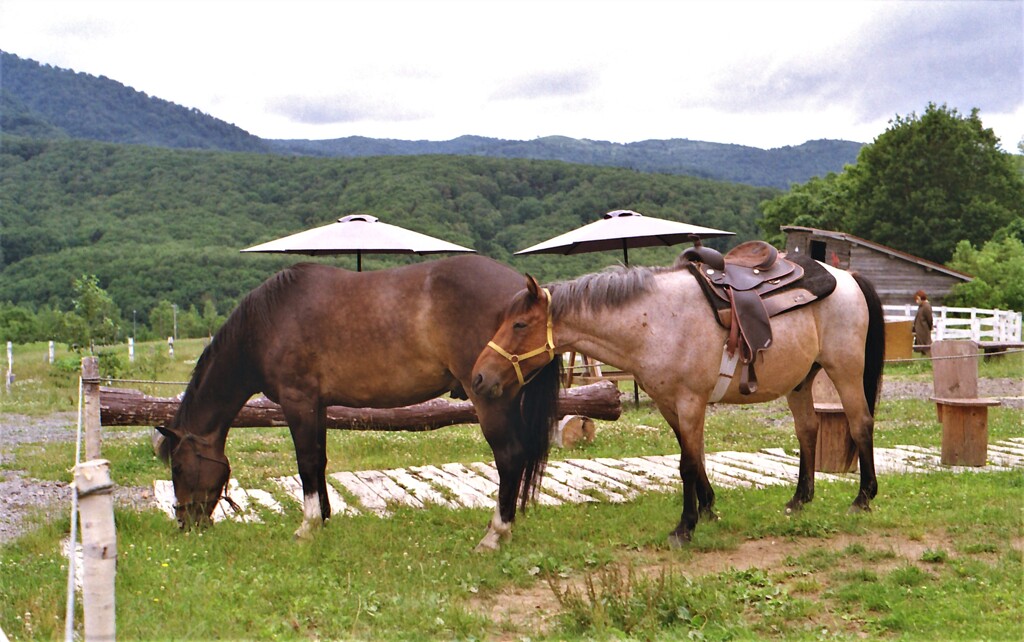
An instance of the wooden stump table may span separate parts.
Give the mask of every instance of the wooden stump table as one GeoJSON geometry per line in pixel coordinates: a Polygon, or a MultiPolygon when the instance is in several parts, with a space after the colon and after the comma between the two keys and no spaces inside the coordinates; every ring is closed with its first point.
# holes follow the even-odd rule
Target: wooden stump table
{"type": "Polygon", "coordinates": [[[985,466],[987,461],[988,419],[987,415],[988,407],[999,405],[1000,401],[995,399],[975,398],[943,398],[933,397],[932,399],[937,405],[939,417],[942,425],[941,456],[941,464],[952,466],[985,466]]]}
{"type": "Polygon", "coordinates": [[[815,403],[814,407],[819,423],[815,455],[815,470],[819,472],[838,473],[855,472],[858,466],[857,447],[851,436],[848,421],[841,404],[835,403],[815,403]]]}
{"type": "Polygon", "coordinates": [[[819,472],[836,473],[855,472],[858,466],[857,447],[851,436],[848,421],[839,399],[838,393],[826,373],[822,369],[815,378],[812,384],[812,394],[814,401],[814,409],[819,425],[815,454],[815,470],[819,472]]]}

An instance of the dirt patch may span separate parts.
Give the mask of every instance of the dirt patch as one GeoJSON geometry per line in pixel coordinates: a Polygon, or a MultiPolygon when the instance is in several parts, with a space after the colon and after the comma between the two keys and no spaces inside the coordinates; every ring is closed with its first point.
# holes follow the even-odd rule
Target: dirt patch
{"type": "MultiPolygon", "coordinates": [[[[768,573],[786,584],[785,575],[802,558],[821,550],[830,554],[829,570],[819,573],[820,593],[827,586],[827,574],[869,566],[875,573],[883,574],[906,565],[914,565],[927,571],[930,564],[922,559],[928,552],[943,551],[951,561],[959,556],[951,548],[948,536],[938,533],[928,533],[921,537],[910,538],[897,534],[838,535],[830,538],[764,539],[744,541],[734,549],[717,551],[632,551],[614,564],[624,575],[629,568],[636,575],[654,578],[663,574],[677,574],[693,579],[729,571],[758,570],[768,573]],[[847,550],[864,552],[860,555],[845,555],[835,559],[830,556],[847,550]]],[[[501,630],[491,640],[510,641],[550,632],[561,609],[551,584],[543,580],[528,588],[506,590],[472,600],[468,606],[470,610],[489,618],[501,630]]],[[[578,573],[555,582],[561,592],[584,590],[586,573],[578,573]]],[[[1018,536],[1010,540],[1010,546],[1017,551],[1024,551],[1024,538],[1018,536]]],[[[997,554],[983,553],[970,556],[993,564],[997,554]]],[[[829,621],[828,625],[834,628],[837,623],[829,621]]]]}

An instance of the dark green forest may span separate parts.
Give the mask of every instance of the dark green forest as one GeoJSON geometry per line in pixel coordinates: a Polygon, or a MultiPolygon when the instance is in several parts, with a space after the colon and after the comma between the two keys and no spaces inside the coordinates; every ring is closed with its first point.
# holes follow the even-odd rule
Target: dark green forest
{"type": "Polygon", "coordinates": [[[198,111],[147,95],[103,76],[98,77],[39,63],[0,51],[0,71],[2,75],[0,94],[0,131],[10,134],[31,137],[64,137],[178,148],[217,149],[232,151],[268,151],[267,145],[260,139],[239,128],[198,111]]]}
{"type": "MultiPolygon", "coordinates": [[[[161,300],[202,310],[212,303],[222,315],[233,307],[240,297],[278,269],[303,257],[238,253],[241,248],[323,224],[352,213],[370,213],[384,221],[461,244],[547,280],[578,275],[622,260],[620,254],[514,257],[515,251],[592,221],[611,209],[633,209],[648,215],[733,231],[737,237],[715,241],[721,248],[758,236],[759,204],[779,191],[700,179],[546,161],[509,160],[448,156],[424,156],[334,159],[180,150],[68,140],[47,140],[4,137],[0,140],[0,300],[32,308],[70,308],[73,282],[85,274],[96,275],[99,287],[109,293],[125,319],[143,323],[161,300]]],[[[631,263],[670,263],[679,248],[630,252],[631,263]]],[[[364,258],[364,269],[376,269],[421,258],[385,255],[364,258]]],[[[354,257],[326,257],[318,260],[354,269],[354,257]]]]}

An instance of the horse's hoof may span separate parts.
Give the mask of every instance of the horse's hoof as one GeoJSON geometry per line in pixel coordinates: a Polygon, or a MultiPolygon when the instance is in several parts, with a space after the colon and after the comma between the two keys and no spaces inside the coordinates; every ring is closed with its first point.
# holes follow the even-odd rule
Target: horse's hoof
{"type": "Polygon", "coordinates": [[[295,532],[293,537],[297,541],[312,541],[315,531],[319,530],[321,524],[318,524],[304,521],[301,525],[295,532]]]}
{"type": "Polygon", "coordinates": [[[720,520],[719,515],[712,510],[708,509],[700,512],[700,519],[708,522],[716,522],[720,520]]]}
{"type": "Polygon", "coordinates": [[[870,513],[871,511],[870,505],[866,504],[859,504],[855,503],[850,506],[848,513],[851,514],[866,513],[870,513]]]}
{"type": "Polygon", "coordinates": [[[490,553],[499,550],[500,546],[500,540],[496,533],[488,533],[476,546],[474,550],[475,553],[490,553]]]}
{"type": "Polygon", "coordinates": [[[679,549],[688,545],[691,541],[691,536],[689,533],[683,534],[674,532],[669,534],[667,542],[670,549],[679,549]]]}
{"type": "Polygon", "coordinates": [[[803,508],[803,502],[791,502],[786,505],[785,512],[786,515],[790,515],[801,512],[803,508]]]}

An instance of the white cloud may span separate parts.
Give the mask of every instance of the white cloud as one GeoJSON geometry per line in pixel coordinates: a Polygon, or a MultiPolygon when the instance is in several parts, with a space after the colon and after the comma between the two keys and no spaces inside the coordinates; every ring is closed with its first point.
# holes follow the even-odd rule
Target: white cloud
{"type": "Polygon", "coordinates": [[[995,128],[1009,150],[1023,137],[1024,2],[959,1],[955,2],[679,2],[648,0],[538,0],[504,1],[363,0],[266,2],[198,1],[0,0],[0,47],[23,57],[114,79],[146,93],[198,109],[266,138],[328,138],[352,135],[439,140],[466,134],[522,139],[555,134],[620,142],[677,137],[769,147],[798,144],[817,137],[872,141],[895,114],[922,113],[929,102],[945,103],[965,113],[979,106],[984,124],[995,128]]]}

